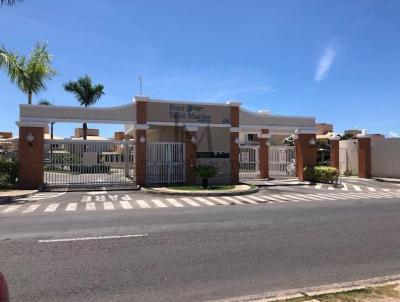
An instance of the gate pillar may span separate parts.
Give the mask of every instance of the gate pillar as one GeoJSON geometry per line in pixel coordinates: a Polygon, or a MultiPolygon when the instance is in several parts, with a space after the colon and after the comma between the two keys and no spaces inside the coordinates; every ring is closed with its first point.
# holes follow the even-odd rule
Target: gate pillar
{"type": "Polygon", "coordinates": [[[296,174],[300,181],[305,181],[304,169],[305,167],[312,168],[316,165],[317,156],[317,152],[315,144],[316,144],[316,133],[309,134],[311,133],[301,133],[300,131],[296,131],[295,138],[296,162],[296,174]]]}
{"type": "Polygon", "coordinates": [[[230,139],[231,173],[231,181],[234,185],[239,182],[239,134],[240,130],[239,125],[240,124],[239,119],[240,119],[239,115],[239,111],[241,103],[234,101],[229,101],[227,105],[230,105],[230,114],[231,130],[230,128],[231,135],[230,139]]]}
{"type": "Polygon", "coordinates": [[[44,126],[24,126],[20,125],[19,130],[18,154],[19,158],[19,166],[18,189],[38,189],[43,186],[44,172],[44,126]]]}
{"type": "Polygon", "coordinates": [[[270,136],[269,134],[269,130],[267,129],[262,129],[260,134],[258,135],[259,141],[259,154],[260,168],[259,166],[260,174],[260,178],[263,179],[269,178],[269,155],[268,140],[270,136]]]}
{"type": "Polygon", "coordinates": [[[188,184],[192,185],[196,183],[196,175],[194,169],[196,163],[197,141],[196,135],[197,133],[198,128],[196,127],[186,127],[185,130],[185,167],[185,180],[186,184],[188,184]]]}
{"type": "Polygon", "coordinates": [[[358,142],[358,173],[360,178],[371,178],[371,137],[366,134],[359,134],[358,136],[357,134],[358,142]]]}
{"type": "Polygon", "coordinates": [[[340,136],[336,135],[333,136],[329,138],[330,142],[330,165],[335,168],[339,171],[339,146],[340,136]]]}
{"type": "MultiPolygon", "coordinates": [[[[135,164],[136,180],[136,184],[141,186],[146,185],[146,170],[147,166],[146,155],[146,149],[147,137],[146,132],[148,132],[144,129],[136,129],[135,132],[135,146],[136,150],[135,155],[135,164]]],[[[136,127],[143,128],[147,128],[147,125],[136,125],[136,127]]]]}

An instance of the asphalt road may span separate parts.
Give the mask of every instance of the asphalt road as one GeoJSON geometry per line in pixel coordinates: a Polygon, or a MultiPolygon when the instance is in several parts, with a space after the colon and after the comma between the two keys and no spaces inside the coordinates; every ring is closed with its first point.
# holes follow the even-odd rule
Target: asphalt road
{"type": "MultiPolygon", "coordinates": [[[[7,277],[13,301],[201,301],[260,293],[271,291],[361,279],[400,273],[400,198],[376,198],[371,199],[328,200],[321,202],[298,202],[278,204],[261,204],[195,208],[175,208],[129,211],[122,210],[68,213],[0,216],[0,269],[7,277]],[[42,240],[73,239],[100,236],[104,239],[57,242],[38,242],[42,240]],[[138,237],[108,239],[103,237],[120,235],[142,235],[138,237]]],[[[66,194],[59,197],[67,199],[74,194],[66,194]]]]}

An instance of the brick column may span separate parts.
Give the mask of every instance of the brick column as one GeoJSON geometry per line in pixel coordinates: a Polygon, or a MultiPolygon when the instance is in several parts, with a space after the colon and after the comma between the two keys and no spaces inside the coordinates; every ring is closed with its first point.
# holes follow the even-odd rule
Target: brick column
{"type": "Polygon", "coordinates": [[[236,185],[239,181],[239,146],[237,143],[239,139],[239,116],[240,102],[231,101],[227,103],[231,106],[230,109],[231,133],[230,142],[230,146],[231,168],[231,182],[236,185]]]}
{"type": "Polygon", "coordinates": [[[371,178],[371,137],[370,137],[366,135],[359,135],[357,136],[358,140],[358,174],[360,178],[371,178]]]}
{"type": "Polygon", "coordinates": [[[330,162],[331,166],[337,168],[335,169],[339,170],[339,145],[340,137],[335,135],[336,136],[331,137],[330,140],[330,162]]]}
{"type": "Polygon", "coordinates": [[[19,131],[19,145],[18,149],[19,163],[19,174],[18,189],[38,189],[43,186],[44,170],[44,127],[36,127],[20,126],[19,131]]]}
{"type": "Polygon", "coordinates": [[[303,133],[305,134],[298,133],[295,137],[296,162],[296,174],[300,181],[305,181],[304,174],[304,167],[314,167],[316,164],[317,156],[317,152],[315,144],[316,138],[316,134],[309,134],[303,133]]]}
{"type": "Polygon", "coordinates": [[[259,148],[260,174],[260,178],[264,179],[269,178],[269,160],[268,145],[267,145],[269,137],[269,133],[268,129],[262,129],[261,132],[258,137],[259,139],[259,148]]]}
{"type": "Polygon", "coordinates": [[[194,171],[194,168],[196,164],[197,141],[196,135],[197,133],[197,129],[190,128],[186,128],[185,135],[185,153],[186,173],[185,178],[186,176],[186,184],[188,184],[192,185],[196,183],[196,175],[194,171]]]}
{"type": "Polygon", "coordinates": [[[146,184],[146,170],[147,166],[146,157],[147,131],[147,102],[149,98],[140,96],[135,98],[136,102],[136,119],[135,142],[135,146],[136,150],[135,155],[135,161],[136,181],[137,185],[141,185],[142,186],[146,184]]]}

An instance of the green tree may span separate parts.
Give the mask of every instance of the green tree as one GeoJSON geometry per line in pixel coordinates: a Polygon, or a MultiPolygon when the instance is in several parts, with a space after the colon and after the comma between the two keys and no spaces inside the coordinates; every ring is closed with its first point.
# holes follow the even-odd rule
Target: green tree
{"type": "Polygon", "coordinates": [[[24,56],[21,56],[16,53],[6,50],[3,46],[0,50],[0,68],[4,69],[11,82],[15,84],[21,91],[27,95],[28,99],[28,104],[32,104],[32,98],[33,94],[37,94],[41,91],[46,89],[46,80],[50,80],[56,73],[56,72],[51,65],[52,57],[48,52],[46,43],[37,43],[28,58],[24,56]]]}
{"type": "MultiPolygon", "coordinates": [[[[64,89],[68,92],[73,93],[79,102],[81,106],[87,107],[91,105],[96,103],[104,94],[104,86],[100,84],[93,85],[90,77],[86,75],[86,76],[80,78],[76,81],[71,81],[64,84],[64,89]]],[[[86,121],[83,125],[83,139],[86,140],[87,138],[87,125],[86,121]]]]}
{"type": "MultiPolygon", "coordinates": [[[[53,105],[50,101],[43,99],[39,101],[38,104],[39,105],[51,106],[53,105]]],[[[53,135],[54,130],[53,132],[55,122],[51,122],[50,125],[50,137],[53,141],[54,136],[53,135]]]]}

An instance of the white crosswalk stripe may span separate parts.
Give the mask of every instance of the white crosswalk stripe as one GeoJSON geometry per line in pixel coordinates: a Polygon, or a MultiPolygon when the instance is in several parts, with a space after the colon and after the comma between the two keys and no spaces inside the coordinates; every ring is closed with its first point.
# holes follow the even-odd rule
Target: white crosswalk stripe
{"type": "Polygon", "coordinates": [[[268,201],[268,203],[273,203],[278,201],[279,200],[269,195],[262,195],[261,197],[268,201]]]}
{"type": "Polygon", "coordinates": [[[31,204],[33,205],[29,205],[26,209],[22,211],[23,214],[35,212],[33,211],[37,210],[40,206],[40,204],[31,204]]]}
{"type": "Polygon", "coordinates": [[[261,202],[263,203],[266,201],[260,197],[254,196],[250,196],[250,195],[248,196],[236,196],[236,198],[244,201],[248,203],[255,204],[257,204],[261,202]],[[255,200],[252,200],[253,199],[255,200]]]}
{"type": "Polygon", "coordinates": [[[357,191],[362,191],[361,187],[357,185],[353,185],[354,190],[357,191]]]}
{"type": "Polygon", "coordinates": [[[158,199],[155,199],[151,200],[156,206],[160,208],[165,208],[169,206],[167,205],[160,200],[158,199]]]}
{"type": "Polygon", "coordinates": [[[181,198],[181,200],[190,205],[194,207],[201,207],[201,205],[189,198],[183,197],[185,198],[181,198]]]}
{"type": "Polygon", "coordinates": [[[86,211],[92,211],[96,210],[96,207],[94,202],[87,202],[85,208],[86,211]]]}
{"type": "Polygon", "coordinates": [[[115,210],[114,204],[111,202],[103,202],[103,206],[104,210],[115,210]]]}
{"type": "Polygon", "coordinates": [[[69,203],[66,208],[65,211],[76,211],[77,209],[77,203],[69,203]]]}
{"type": "Polygon", "coordinates": [[[119,202],[121,203],[120,204],[123,209],[133,209],[133,206],[131,205],[129,201],[123,200],[119,202]]]}
{"type": "Polygon", "coordinates": [[[150,208],[150,206],[146,201],[142,200],[138,200],[136,201],[140,208],[150,208]]]}
{"type": "Polygon", "coordinates": [[[210,196],[211,197],[207,197],[210,199],[218,203],[218,204],[225,205],[230,205],[230,202],[228,202],[218,197],[214,197],[210,196]]]}
{"type": "Polygon", "coordinates": [[[174,206],[177,207],[184,207],[184,205],[179,202],[175,199],[171,198],[167,198],[166,200],[174,206]]]}
{"type": "Polygon", "coordinates": [[[228,201],[231,204],[244,204],[243,201],[239,200],[229,196],[222,196],[221,198],[228,201]]]}
{"type": "Polygon", "coordinates": [[[3,213],[10,213],[16,211],[19,207],[20,209],[21,205],[12,205],[10,206],[9,206],[3,210],[3,213]]]}
{"type": "Polygon", "coordinates": [[[376,189],[373,187],[367,187],[367,188],[369,191],[376,192],[376,189]]]}
{"type": "Polygon", "coordinates": [[[50,204],[45,208],[44,212],[55,212],[56,210],[60,204],[58,203],[52,203],[54,204],[50,204]]]}
{"type": "Polygon", "coordinates": [[[209,206],[215,206],[216,204],[210,201],[205,198],[201,197],[195,197],[196,200],[209,206]]]}
{"type": "Polygon", "coordinates": [[[322,184],[317,184],[316,186],[315,184],[315,189],[322,189],[322,184]]]}

